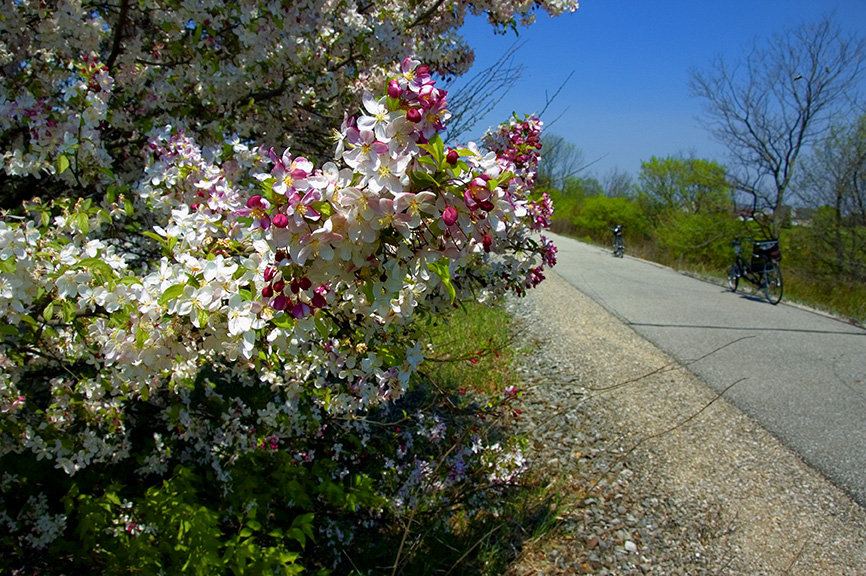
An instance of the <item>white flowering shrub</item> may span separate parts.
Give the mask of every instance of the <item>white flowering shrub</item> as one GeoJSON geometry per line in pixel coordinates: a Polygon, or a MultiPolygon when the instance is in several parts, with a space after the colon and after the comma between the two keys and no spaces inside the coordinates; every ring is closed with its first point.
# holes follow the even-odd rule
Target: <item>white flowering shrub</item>
{"type": "MultiPolygon", "coordinates": [[[[519,479],[524,465],[512,439],[479,426],[479,416],[494,418],[516,396],[512,390],[482,409],[465,402],[446,410],[416,376],[426,353],[419,319],[434,317],[465,300],[483,301],[535,286],[555,259],[555,247],[535,233],[549,226],[550,198],[532,195],[541,124],[536,118],[514,119],[486,137],[483,146],[446,147],[439,135],[449,116],[445,92],[435,87],[429,67],[407,57],[386,79],[368,41],[389,55],[399,47],[440,53],[439,67],[454,54],[405,23],[446,17],[386,2],[361,8],[346,2],[307,2],[313,6],[120,3],[119,8],[60,2],[54,7],[18,0],[4,7],[0,25],[0,142],[3,213],[0,222],[0,526],[0,570],[52,573],[295,572],[355,564],[346,547],[370,547],[404,517],[447,525],[450,506],[490,506],[486,497],[519,479]],[[319,165],[284,144],[316,140],[333,109],[351,101],[360,92],[361,114],[339,118],[331,143],[332,157],[319,165]],[[378,95],[361,88],[381,79],[378,95]]],[[[495,21],[528,11],[528,4],[500,5],[495,21]]]]}

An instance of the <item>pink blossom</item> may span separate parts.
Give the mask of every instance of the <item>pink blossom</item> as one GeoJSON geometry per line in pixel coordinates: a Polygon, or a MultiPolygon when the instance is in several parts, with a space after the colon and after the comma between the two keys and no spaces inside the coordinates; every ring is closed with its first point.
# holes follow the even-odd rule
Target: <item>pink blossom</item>
{"type": "Polygon", "coordinates": [[[309,188],[309,184],[306,179],[313,171],[313,164],[304,157],[292,158],[288,147],[279,158],[271,147],[269,155],[275,165],[271,172],[276,181],[273,186],[273,191],[284,196],[295,191],[301,192],[305,191],[309,188]]]}
{"type": "Polygon", "coordinates": [[[451,226],[455,224],[458,218],[458,213],[457,209],[452,206],[448,206],[442,213],[442,220],[447,226],[451,226]]]}

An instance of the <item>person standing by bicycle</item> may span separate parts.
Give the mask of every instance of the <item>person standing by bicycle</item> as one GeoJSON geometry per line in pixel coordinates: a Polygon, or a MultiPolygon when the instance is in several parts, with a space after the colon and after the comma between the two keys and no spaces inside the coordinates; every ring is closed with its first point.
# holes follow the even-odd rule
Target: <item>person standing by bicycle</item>
{"type": "Polygon", "coordinates": [[[623,225],[618,225],[609,229],[614,233],[613,250],[613,256],[622,258],[624,254],[624,242],[622,233],[623,225]]]}

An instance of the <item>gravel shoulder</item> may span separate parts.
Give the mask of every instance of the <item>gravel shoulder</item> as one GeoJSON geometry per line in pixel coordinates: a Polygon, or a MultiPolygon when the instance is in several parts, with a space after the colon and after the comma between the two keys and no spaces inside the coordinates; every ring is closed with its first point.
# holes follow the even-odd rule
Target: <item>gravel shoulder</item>
{"type": "Polygon", "coordinates": [[[521,325],[523,343],[531,348],[519,368],[524,386],[522,426],[530,439],[529,463],[546,474],[561,497],[556,530],[526,545],[508,574],[811,575],[866,575],[866,511],[695,376],[552,272],[546,281],[523,298],[509,301],[509,309],[521,325]]]}

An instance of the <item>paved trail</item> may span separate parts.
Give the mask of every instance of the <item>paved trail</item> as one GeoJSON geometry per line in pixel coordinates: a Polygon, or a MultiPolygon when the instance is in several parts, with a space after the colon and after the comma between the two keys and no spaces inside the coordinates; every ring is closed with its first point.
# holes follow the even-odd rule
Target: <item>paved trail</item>
{"type": "Polygon", "coordinates": [[[610,251],[551,234],[559,249],[556,273],[688,368],[719,393],[733,384],[724,396],[842,489],[849,493],[861,506],[866,506],[866,330],[807,310],[784,304],[773,307],[747,287],[733,294],[727,288],[685,276],[663,267],[634,258],[615,259],[610,251]]]}

